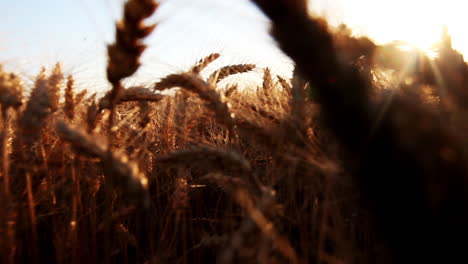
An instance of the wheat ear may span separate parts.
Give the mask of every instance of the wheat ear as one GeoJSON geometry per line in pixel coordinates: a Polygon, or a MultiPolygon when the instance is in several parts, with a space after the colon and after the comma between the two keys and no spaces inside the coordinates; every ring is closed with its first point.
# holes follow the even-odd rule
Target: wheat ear
{"type": "Polygon", "coordinates": [[[220,94],[201,78],[198,74],[188,73],[183,73],[181,74],[173,74],[168,76],[164,78],[159,82],[155,84],[154,89],[159,90],[164,90],[176,87],[180,87],[187,90],[197,94],[202,99],[207,102],[207,107],[212,110],[215,114],[218,120],[225,125],[230,128],[234,125],[233,120],[233,115],[229,111],[229,104],[225,103],[220,94]]]}
{"type": "Polygon", "coordinates": [[[65,102],[64,109],[65,115],[69,120],[73,120],[75,112],[75,104],[74,85],[74,80],[72,75],[68,75],[67,83],[65,93],[65,102]]]}
{"type": "Polygon", "coordinates": [[[2,108],[7,108],[11,107],[13,108],[17,108],[22,105],[23,91],[24,89],[22,80],[14,74],[7,73],[3,72],[1,65],[0,66],[0,103],[2,106],[2,108]]]}
{"type": "Polygon", "coordinates": [[[199,61],[191,68],[190,72],[195,73],[199,73],[211,63],[221,56],[220,55],[219,53],[212,53],[199,61]]]}
{"type": "MultiPolygon", "coordinates": [[[[135,87],[131,87],[127,89],[124,89],[122,93],[118,99],[118,103],[136,101],[144,101],[159,102],[166,96],[161,94],[156,94],[149,89],[144,87],[136,86],[135,87]]],[[[99,105],[100,111],[103,109],[110,108],[110,92],[103,97],[99,101],[99,105]]]]}
{"type": "Polygon", "coordinates": [[[225,66],[212,73],[209,77],[207,82],[211,84],[215,84],[219,82],[225,78],[231,75],[248,72],[253,70],[256,66],[253,64],[239,64],[237,65],[231,65],[225,66]]]}
{"type": "Polygon", "coordinates": [[[49,105],[52,112],[53,112],[57,111],[59,107],[60,95],[60,91],[62,87],[64,78],[62,70],[61,65],[60,63],[57,63],[51,73],[48,79],[49,101],[49,105]]]}
{"type": "Polygon", "coordinates": [[[155,161],[160,164],[176,165],[187,164],[195,164],[198,166],[206,166],[212,169],[234,172],[241,174],[247,174],[251,172],[251,168],[249,163],[246,159],[236,152],[232,150],[226,150],[209,146],[197,146],[188,149],[174,152],[167,155],[156,158],[155,161]]]}
{"type": "Polygon", "coordinates": [[[270,91],[272,89],[273,85],[273,83],[270,69],[269,68],[265,68],[264,70],[263,81],[262,86],[264,91],[270,91]]]}
{"type": "Polygon", "coordinates": [[[284,78],[279,75],[275,76],[277,77],[279,83],[283,89],[283,93],[284,91],[287,95],[291,95],[291,85],[287,82],[285,78],[284,78]]]}
{"type": "Polygon", "coordinates": [[[22,135],[22,140],[30,145],[36,141],[40,137],[41,131],[43,127],[47,117],[51,113],[50,104],[50,100],[48,84],[48,80],[45,74],[45,69],[42,69],[39,75],[36,77],[35,84],[31,92],[30,97],[22,114],[20,118],[19,123],[21,129],[22,135]]]}
{"type": "Polygon", "coordinates": [[[121,80],[134,74],[140,65],[139,59],[146,46],[140,40],[149,35],[154,29],[156,25],[145,26],[142,22],[146,18],[152,15],[158,7],[158,3],[151,0],[130,0],[125,4],[124,11],[124,19],[116,25],[116,39],[114,44],[108,46],[108,54],[107,77],[108,81],[112,84],[112,89],[109,96],[110,103],[109,132],[109,150],[110,150],[112,138],[112,130],[115,113],[115,107],[118,101],[123,88],[121,84],[121,80]]]}
{"type": "Polygon", "coordinates": [[[78,129],[70,127],[69,125],[62,121],[58,121],[56,124],[56,130],[62,139],[63,140],[70,143],[75,150],[76,153],[98,158],[101,160],[104,167],[104,172],[112,185],[124,191],[129,198],[135,198],[140,203],[145,206],[148,206],[149,200],[147,191],[148,183],[148,179],[139,169],[136,163],[132,162],[123,152],[117,150],[110,153],[105,146],[89,136],[84,132],[78,129]]]}

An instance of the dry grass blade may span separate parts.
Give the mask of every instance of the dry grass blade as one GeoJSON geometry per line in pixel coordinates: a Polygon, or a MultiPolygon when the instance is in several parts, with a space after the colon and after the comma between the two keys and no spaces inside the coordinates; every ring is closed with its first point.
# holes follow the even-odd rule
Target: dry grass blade
{"type": "Polygon", "coordinates": [[[202,80],[198,74],[188,73],[184,73],[180,74],[173,74],[168,76],[164,78],[159,82],[155,84],[154,89],[160,91],[176,87],[182,88],[192,92],[198,94],[199,97],[207,102],[207,107],[213,111],[220,122],[224,124],[229,127],[229,128],[233,126],[233,115],[229,111],[229,105],[223,101],[219,93],[215,90],[207,83],[203,80],[202,80]]]}
{"type": "Polygon", "coordinates": [[[248,72],[253,70],[256,66],[253,64],[239,64],[237,65],[230,65],[223,67],[212,73],[209,77],[207,82],[211,84],[215,84],[219,82],[225,78],[231,75],[248,72]]]}
{"type": "Polygon", "coordinates": [[[220,55],[219,53],[213,53],[202,59],[198,62],[191,68],[190,72],[195,73],[199,73],[211,63],[221,56],[220,55]]]}

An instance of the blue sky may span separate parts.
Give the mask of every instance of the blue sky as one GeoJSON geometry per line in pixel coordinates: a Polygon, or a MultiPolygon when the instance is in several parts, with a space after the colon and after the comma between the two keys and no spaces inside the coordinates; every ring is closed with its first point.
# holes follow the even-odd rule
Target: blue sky
{"type": "MultiPolygon", "coordinates": [[[[109,87],[105,80],[106,44],[113,42],[114,24],[121,16],[124,0],[0,0],[0,62],[8,70],[21,73],[27,81],[31,82],[42,66],[50,67],[58,61],[62,62],[64,70],[75,75],[78,85],[99,90],[105,90],[109,87]]],[[[212,67],[241,63],[256,63],[260,68],[270,66],[274,72],[284,75],[289,75],[292,68],[292,62],[280,52],[268,34],[268,20],[247,0],[161,0],[161,5],[155,16],[148,19],[148,23],[159,22],[157,29],[145,40],[149,47],[143,55],[141,68],[129,82],[152,83],[167,74],[184,70],[199,59],[213,52],[219,52],[223,55],[212,67]]],[[[350,25],[357,33],[369,35],[380,43],[395,40],[407,40],[417,45],[431,45],[439,36],[442,25],[447,24],[454,38],[454,46],[468,54],[468,34],[465,33],[467,1],[455,0],[394,0],[390,2],[383,0],[313,0],[310,5],[312,12],[326,17],[334,25],[344,22],[350,25]]]]}
{"type": "MultiPolygon", "coordinates": [[[[6,15],[0,17],[0,52],[0,62],[9,70],[22,73],[26,79],[32,80],[42,66],[50,67],[60,60],[66,72],[76,75],[78,83],[101,90],[108,87],[105,81],[105,49],[107,44],[113,41],[114,24],[120,17],[124,0],[0,0],[0,7],[6,15]]],[[[213,52],[220,52],[222,56],[212,68],[233,63],[254,63],[261,67],[271,66],[280,74],[289,74],[292,68],[290,60],[278,51],[268,33],[268,20],[247,0],[163,0],[155,16],[148,19],[148,23],[158,22],[158,28],[144,41],[149,45],[142,58],[142,66],[134,78],[128,81],[151,83],[166,74],[181,71],[188,68],[199,59],[213,52]]]]}

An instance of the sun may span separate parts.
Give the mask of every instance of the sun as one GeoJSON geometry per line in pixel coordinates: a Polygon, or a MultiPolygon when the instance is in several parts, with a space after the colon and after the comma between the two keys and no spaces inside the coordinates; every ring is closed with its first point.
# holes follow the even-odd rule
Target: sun
{"type": "Polygon", "coordinates": [[[332,1],[320,0],[316,0],[311,2],[312,11],[319,15],[323,15],[334,24],[344,23],[350,27],[357,35],[364,35],[369,37],[374,40],[377,44],[384,44],[396,41],[402,41],[433,56],[433,47],[440,41],[444,27],[447,27],[453,41],[453,48],[464,54],[468,58],[468,34],[466,34],[466,25],[468,22],[468,1],[456,0],[395,0],[391,1],[379,0],[338,0],[332,1]]]}
{"type": "Polygon", "coordinates": [[[371,37],[380,42],[393,41],[398,40],[403,41],[416,48],[423,51],[430,51],[433,46],[440,40],[441,34],[444,27],[448,21],[441,9],[443,4],[442,1],[426,1],[424,4],[419,1],[405,1],[406,3],[400,6],[394,6],[388,9],[388,13],[392,14],[392,19],[383,19],[375,21],[375,25],[370,27],[371,33],[371,37]]]}

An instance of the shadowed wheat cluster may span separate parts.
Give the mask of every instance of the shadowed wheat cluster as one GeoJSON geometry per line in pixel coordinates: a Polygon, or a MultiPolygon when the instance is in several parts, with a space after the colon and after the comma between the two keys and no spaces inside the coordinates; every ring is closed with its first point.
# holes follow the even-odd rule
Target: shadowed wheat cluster
{"type": "Polygon", "coordinates": [[[467,128],[468,68],[461,55],[451,48],[450,38],[446,33],[440,44],[437,58],[430,58],[422,53],[406,53],[391,45],[379,46],[365,37],[355,38],[345,26],[331,30],[323,20],[308,17],[305,0],[253,0],[272,21],[271,33],[279,46],[296,64],[293,79],[278,76],[270,68],[260,69],[251,64],[228,65],[208,74],[206,67],[221,56],[215,52],[203,58],[187,71],[166,76],[152,86],[125,87],[122,80],[136,72],[145,45],[141,42],[156,26],[144,26],[143,20],[158,10],[158,4],[150,0],[130,0],[125,4],[123,20],[116,25],[116,42],[108,46],[107,79],[113,87],[103,98],[76,88],[73,77],[63,73],[59,63],[52,69],[42,69],[29,92],[18,75],[0,70],[1,135],[0,250],[1,263],[388,263],[448,263],[466,260],[464,239],[468,236],[467,128]],[[263,83],[240,90],[237,85],[222,85],[222,80],[254,70],[263,74],[263,83]],[[404,67],[412,56],[412,67],[404,67]]]}

